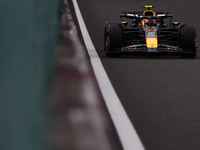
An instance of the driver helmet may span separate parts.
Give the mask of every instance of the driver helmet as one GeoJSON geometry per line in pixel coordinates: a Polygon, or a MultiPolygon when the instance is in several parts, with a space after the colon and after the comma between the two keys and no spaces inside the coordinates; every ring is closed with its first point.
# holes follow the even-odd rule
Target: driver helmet
{"type": "Polygon", "coordinates": [[[150,19],[152,20],[145,19],[145,24],[148,26],[156,26],[156,20],[154,19],[150,19]]]}

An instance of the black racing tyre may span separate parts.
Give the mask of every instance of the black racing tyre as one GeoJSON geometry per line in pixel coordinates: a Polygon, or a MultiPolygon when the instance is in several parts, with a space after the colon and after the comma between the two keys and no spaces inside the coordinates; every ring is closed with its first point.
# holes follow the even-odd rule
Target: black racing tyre
{"type": "Polygon", "coordinates": [[[121,56],[119,55],[121,54],[117,53],[120,48],[121,48],[122,42],[122,28],[121,23],[107,22],[106,22],[104,30],[104,48],[106,55],[106,56],[111,57],[121,56]]]}
{"type": "Polygon", "coordinates": [[[180,43],[181,41],[181,47],[183,50],[183,54],[181,54],[181,57],[196,57],[197,49],[195,45],[196,45],[196,41],[197,39],[196,34],[196,30],[194,26],[190,25],[187,25],[181,28],[181,38],[180,43]]]}

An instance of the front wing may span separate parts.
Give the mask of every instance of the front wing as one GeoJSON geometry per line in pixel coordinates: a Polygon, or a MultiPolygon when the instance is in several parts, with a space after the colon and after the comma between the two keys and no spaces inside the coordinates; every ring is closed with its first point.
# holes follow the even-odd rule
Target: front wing
{"type": "Polygon", "coordinates": [[[129,53],[127,54],[132,53],[172,53],[177,54],[190,53],[194,53],[189,50],[187,51],[182,51],[182,48],[177,47],[169,45],[158,44],[158,47],[156,48],[148,48],[147,49],[146,44],[137,44],[135,45],[131,45],[127,46],[117,49],[116,49],[111,53],[120,53],[124,54],[129,53]]]}

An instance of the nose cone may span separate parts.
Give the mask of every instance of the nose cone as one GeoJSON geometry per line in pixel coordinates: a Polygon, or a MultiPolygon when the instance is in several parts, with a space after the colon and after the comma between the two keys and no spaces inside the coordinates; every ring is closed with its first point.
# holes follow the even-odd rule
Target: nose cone
{"type": "Polygon", "coordinates": [[[146,42],[147,48],[157,48],[158,46],[158,42],[157,37],[153,38],[150,38],[146,37],[146,42]]]}

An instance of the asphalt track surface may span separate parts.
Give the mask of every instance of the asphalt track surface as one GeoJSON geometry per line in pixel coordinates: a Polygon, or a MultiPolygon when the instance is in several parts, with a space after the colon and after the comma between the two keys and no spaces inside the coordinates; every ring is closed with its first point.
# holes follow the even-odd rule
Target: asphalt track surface
{"type": "Polygon", "coordinates": [[[184,59],[179,56],[123,56],[120,58],[107,58],[103,51],[103,37],[104,23],[107,21],[120,21],[119,14],[122,11],[143,11],[142,5],[151,4],[155,5],[154,11],[167,11],[172,12],[174,17],[173,21],[187,22],[196,26],[197,30],[197,36],[200,35],[200,15],[199,11],[200,1],[196,0],[170,0],[166,1],[160,0],[86,0],[78,0],[79,6],[90,35],[101,60],[108,75],[126,111],[138,134],[146,150],[200,150],[200,65],[200,55],[199,53],[195,59],[184,59]]]}

